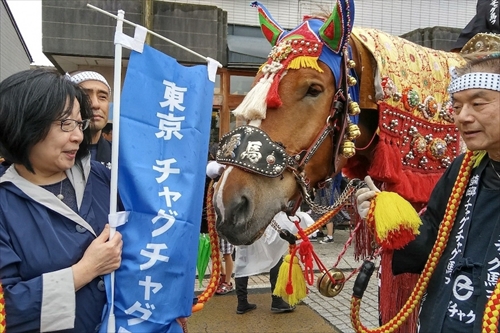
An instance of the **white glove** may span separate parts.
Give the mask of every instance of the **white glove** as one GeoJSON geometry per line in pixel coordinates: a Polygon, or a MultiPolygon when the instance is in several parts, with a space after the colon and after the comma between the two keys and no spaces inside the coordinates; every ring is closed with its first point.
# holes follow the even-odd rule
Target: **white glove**
{"type": "Polygon", "coordinates": [[[207,176],[213,179],[221,175],[225,168],[225,166],[215,161],[209,161],[206,167],[206,172],[207,176]]]}
{"type": "Polygon", "coordinates": [[[366,176],[364,180],[368,187],[364,187],[360,189],[356,192],[357,210],[362,219],[366,219],[370,206],[370,200],[374,198],[376,194],[380,191],[374,184],[370,176],[366,176]]]}

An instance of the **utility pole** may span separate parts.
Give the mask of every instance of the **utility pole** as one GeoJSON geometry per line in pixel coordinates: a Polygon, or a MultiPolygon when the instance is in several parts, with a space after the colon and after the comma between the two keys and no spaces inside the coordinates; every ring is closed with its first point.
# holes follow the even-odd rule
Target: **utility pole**
{"type": "MultiPolygon", "coordinates": [[[[142,0],[143,6],[143,25],[146,29],[153,30],[153,1],[155,0],[142,0]]],[[[146,34],[145,44],[151,45],[151,39],[152,35],[150,34],[146,34]]]]}

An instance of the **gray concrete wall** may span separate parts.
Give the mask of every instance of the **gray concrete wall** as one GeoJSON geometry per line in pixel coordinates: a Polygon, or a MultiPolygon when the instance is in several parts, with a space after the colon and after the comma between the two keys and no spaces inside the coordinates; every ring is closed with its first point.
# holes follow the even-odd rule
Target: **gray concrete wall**
{"type": "MultiPolygon", "coordinates": [[[[154,25],[153,30],[157,33],[174,41],[206,57],[210,57],[219,61],[224,62],[223,56],[226,45],[226,30],[225,26],[227,21],[226,16],[222,10],[214,6],[204,6],[188,4],[155,1],[153,6],[154,18],[153,17],[154,25]]],[[[194,63],[206,63],[202,59],[163,40],[153,37],[152,45],[161,51],[183,62],[194,63]]]]}
{"type": "MultiPolygon", "coordinates": [[[[119,9],[125,10],[125,19],[142,24],[142,5],[140,0],[128,1],[113,1],[101,0],[97,1],[79,0],[64,1],[58,0],[42,0],[42,42],[44,53],[110,58],[114,57],[114,35],[117,21],[113,18],[87,7],[87,2],[91,4],[116,15],[119,9]]],[[[134,27],[124,24],[124,32],[133,36],[134,27]]],[[[128,58],[129,52],[124,49],[123,55],[128,58]]]]}
{"type": "MultiPolygon", "coordinates": [[[[43,49],[45,54],[73,55],[77,56],[110,58],[114,58],[114,45],[113,40],[117,20],[85,6],[88,3],[114,14],[120,9],[125,10],[125,19],[142,25],[142,0],[100,0],[96,1],[80,0],[63,1],[59,0],[42,0],[42,17],[43,49]]],[[[176,4],[155,1],[153,8],[153,31],[201,54],[221,61],[225,55],[226,39],[225,35],[218,35],[226,29],[227,17],[221,9],[211,6],[176,4]]],[[[205,63],[205,61],[165,41],[153,36],[151,45],[157,49],[175,58],[180,62],[187,63],[205,63]]],[[[134,35],[134,27],[124,23],[124,32],[130,36],[134,35]]],[[[124,58],[129,58],[130,52],[124,49],[123,54],[124,58]]]]}
{"type": "Polygon", "coordinates": [[[434,49],[438,50],[449,51],[453,48],[462,30],[457,28],[443,27],[432,27],[434,28],[417,29],[408,33],[401,35],[401,37],[420,45],[434,49]]]}
{"type": "Polygon", "coordinates": [[[22,70],[26,70],[30,68],[30,61],[16,31],[7,11],[2,2],[0,2],[0,81],[13,74],[22,70]]]}

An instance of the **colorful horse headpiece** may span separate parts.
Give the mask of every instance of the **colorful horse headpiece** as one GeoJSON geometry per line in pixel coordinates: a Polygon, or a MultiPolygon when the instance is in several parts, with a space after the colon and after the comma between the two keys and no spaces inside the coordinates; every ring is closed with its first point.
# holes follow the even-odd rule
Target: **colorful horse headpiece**
{"type": "MultiPolygon", "coordinates": [[[[340,151],[345,158],[353,157],[355,150],[353,141],[360,133],[355,118],[349,119],[347,115],[356,116],[360,110],[356,102],[359,90],[356,84],[353,61],[347,59],[349,50],[348,46],[354,15],[353,0],[338,0],[329,18],[306,16],[301,24],[291,31],[285,31],[270,15],[263,5],[255,1],[251,5],[258,8],[261,27],[263,34],[273,47],[266,62],[260,69],[261,77],[233,112],[235,116],[247,120],[251,126],[241,126],[226,134],[220,141],[217,156],[217,162],[232,165],[269,177],[278,177],[289,165],[294,169],[303,167],[326,137],[332,133],[335,161],[340,151]],[[266,133],[260,130],[258,122],[266,118],[267,108],[278,108],[282,103],[278,91],[279,82],[289,69],[311,68],[323,72],[317,61],[325,63],[331,70],[335,78],[337,91],[332,102],[332,111],[335,103],[335,114],[325,126],[323,134],[316,139],[311,147],[302,151],[299,155],[291,157],[280,144],[272,141],[266,133]],[[350,70],[353,76],[348,75],[350,70]]],[[[337,171],[337,163],[333,171],[337,171]]]]}
{"type": "MultiPolygon", "coordinates": [[[[233,112],[237,116],[241,116],[247,120],[264,119],[267,107],[276,108],[282,104],[278,91],[279,82],[288,69],[296,69],[308,67],[323,72],[317,63],[318,59],[328,65],[337,80],[337,88],[343,87],[347,78],[345,58],[354,18],[354,7],[353,0],[338,0],[329,18],[306,16],[301,24],[291,31],[287,31],[278,24],[263,5],[255,0],[251,5],[258,8],[261,29],[265,37],[273,46],[267,61],[260,70],[263,75],[253,90],[261,94],[268,93],[264,96],[257,96],[264,99],[265,103],[254,103],[250,106],[244,102],[233,112]],[[274,80],[275,76],[279,80],[274,80]]],[[[257,99],[254,93],[253,99],[257,99]]]]}

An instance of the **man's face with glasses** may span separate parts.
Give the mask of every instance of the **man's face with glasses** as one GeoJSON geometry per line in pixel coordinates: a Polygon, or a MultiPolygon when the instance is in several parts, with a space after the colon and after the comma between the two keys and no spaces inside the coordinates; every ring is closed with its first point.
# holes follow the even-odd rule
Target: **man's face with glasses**
{"type": "MultiPolygon", "coordinates": [[[[43,140],[34,145],[30,152],[30,161],[34,169],[36,174],[49,175],[67,170],[74,165],[77,152],[80,144],[84,138],[83,131],[89,127],[90,119],[82,120],[80,112],[80,105],[78,101],[74,100],[73,108],[70,115],[66,118],[59,120],[53,122],[47,135],[43,140]]],[[[69,102],[65,105],[69,108],[69,102]]]]}

